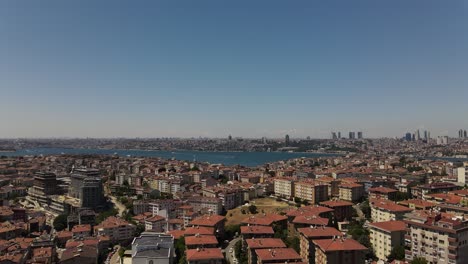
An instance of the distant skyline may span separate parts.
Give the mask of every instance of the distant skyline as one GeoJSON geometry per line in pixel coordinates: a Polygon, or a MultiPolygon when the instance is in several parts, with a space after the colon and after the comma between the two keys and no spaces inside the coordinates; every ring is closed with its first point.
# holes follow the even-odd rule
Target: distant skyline
{"type": "Polygon", "coordinates": [[[25,138],[84,137],[101,138],[213,137],[282,138],[288,133],[292,138],[330,138],[332,131],[339,131],[346,137],[349,131],[364,131],[364,137],[403,137],[406,132],[429,130],[433,138],[444,135],[456,137],[460,129],[468,129],[468,2],[423,0],[409,1],[300,1],[137,1],[0,1],[0,138],[25,138]]]}

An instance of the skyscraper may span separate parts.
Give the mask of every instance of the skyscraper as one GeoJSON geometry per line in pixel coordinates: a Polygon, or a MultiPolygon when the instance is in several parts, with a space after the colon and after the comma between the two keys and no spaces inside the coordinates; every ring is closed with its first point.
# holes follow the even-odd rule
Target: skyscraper
{"type": "Polygon", "coordinates": [[[426,129],[424,132],[424,140],[426,140],[427,142],[428,138],[428,132],[426,129]]]}
{"type": "Polygon", "coordinates": [[[412,140],[412,136],[411,133],[407,132],[409,133],[406,133],[405,138],[406,141],[411,141],[412,140]]]}
{"type": "Polygon", "coordinates": [[[103,188],[102,181],[99,175],[99,171],[91,169],[77,169],[72,172],[71,177],[71,182],[69,190],[69,195],[80,200],[81,207],[91,208],[93,209],[97,208],[101,206],[105,203],[105,199],[103,193],[103,188]]]}
{"type": "Polygon", "coordinates": [[[358,132],[357,135],[358,139],[362,139],[363,137],[363,132],[358,132]]]}
{"type": "Polygon", "coordinates": [[[419,128],[416,132],[416,140],[419,140],[417,141],[421,140],[419,128]]]}
{"type": "Polygon", "coordinates": [[[336,132],[332,132],[332,139],[336,140],[337,139],[337,135],[336,132]]]}
{"type": "Polygon", "coordinates": [[[467,138],[468,134],[467,136],[467,130],[464,130],[464,138],[467,138]]]}
{"type": "Polygon", "coordinates": [[[57,182],[56,175],[52,173],[46,172],[36,172],[34,176],[34,180],[33,185],[28,191],[28,195],[30,199],[38,202],[42,204],[48,204],[49,200],[49,195],[56,195],[58,190],[57,186],[57,182]]]}
{"type": "Polygon", "coordinates": [[[341,137],[341,132],[340,133],[339,131],[337,136],[339,140],[341,137]]]}
{"type": "Polygon", "coordinates": [[[355,132],[349,132],[349,139],[355,139],[355,132]]]}
{"type": "Polygon", "coordinates": [[[285,144],[287,147],[290,143],[290,139],[289,135],[286,135],[285,138],[285,144]]]}
{"type": "Polygon", "coordinates": [[[458,136],[459,138],[463,138],[464,137],[464,133],[463,129],[460,129],[458,132],[458,136]]]}

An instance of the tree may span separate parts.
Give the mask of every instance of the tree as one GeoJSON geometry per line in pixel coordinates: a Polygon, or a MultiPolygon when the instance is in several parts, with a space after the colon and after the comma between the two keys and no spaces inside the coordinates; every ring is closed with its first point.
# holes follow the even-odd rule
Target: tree
{"type": "Polygon", "coordinates": [[[236,235],[240,234],[240,225],[227,225],[225,228],[225,240],[232,240],[235,236],[236,235]]]}
{"type": "Polygon", "coordinates": [[[390,254],[387,258],[388,261],[391,262],[394,260],[404,260],[405,258],[405,248],[402,246],[395,246],[397,247],[393,247],[390,254]]]}
{"type": "Polygon", "coordinates": [[[120,247],[118,253],[119,257],[122,258],[123,258],[123,257],[125,253],[125,249],[122,247],[120,247]]]}
{"type": "Polygon", "coordinates": [[[365,218],[370,218],[371,216],[371,209],[369,203],[369,201],[367,200],[365,201],[361,204],[361,209],[364,214],[367,217],[365,218]]]}
{"type": "Polygon", "coordinates": [[[53,224],[55,230],[57,231],[61,231],[67,228],[67,219],[68,215],[64,214],[61,214],[54,219],[53,224]]]}
{"type": "Polygon", "coordinates": [[[235,247],[234,245],[235,255],[240,264],[246,263],[248,262],[248,258],[247,253],[245,250],[242,245],[242,241],[238,241],[235,245],[235,247]]]}
{"type": "Polygon", "coordinates": [[[248,208],[250,213],[252,214],[256,214],[257,212],[257,207],[256,206],[252,204],[253,205],[248,206],[250,207],[248,208]]]}
{"type": "Polygon", "coordinates": [[[175,243],[174,248],[175,246],[176,258],[176,263],[181,263],[179,264],[186,263],[185,248],[186,248],[185,239],[184,237],[180,237],[175,243]]]}
{"type": "Polygon", "coordinates": [[[396,194],[394,201],[401,201],[406,200],[410,198],[408,193],[406,193],[398,191],[396,194]]]}
{"type": "Polygon", "coordinates": [[[286,243],[287,247],[292,248],[298,253],[300,253],[300,242],[299,237],[295,236],[294,237],[290,237],[287,239],[285,245],[286,243]]]}
{"type": "Polygon", "coordinates": [[[110,209],[99,214],[96,218],[96,223],[98,224],[100,223],[110,216],[114,216],[118,214],[118,213],[117,209],[113,208],[110,209]]]}
{"type": "Polygon", "coordinates": [[[413,259],[410,263],[411,264],[426,264],[428,263],[427,260],[422,257],[417,257],[413,259]]]}

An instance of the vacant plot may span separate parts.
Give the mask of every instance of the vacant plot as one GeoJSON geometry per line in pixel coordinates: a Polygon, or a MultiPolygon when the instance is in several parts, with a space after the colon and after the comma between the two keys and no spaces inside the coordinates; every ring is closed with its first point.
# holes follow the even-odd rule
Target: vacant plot
{"type": "MultiPolygon", "coordinates": [[[[250,204],[255,205],[257,208],[258,215],[259,214],[267,213],[265,214],[274,213],[278,213],[290,206],[287,203],[282,201],[276,201],[276,199],[267,197],[268,198],[261,198],[253,200],[250,204]]],[[[228,211],[226,217],[227,218],[226,225],[233,225],[240,224],[242,220],[246,218],[251,215],[249,211],[248,206],[243,206],[228,211]],[[245,214],[242,213],[242,210],[244,210],[245,214]]]]}

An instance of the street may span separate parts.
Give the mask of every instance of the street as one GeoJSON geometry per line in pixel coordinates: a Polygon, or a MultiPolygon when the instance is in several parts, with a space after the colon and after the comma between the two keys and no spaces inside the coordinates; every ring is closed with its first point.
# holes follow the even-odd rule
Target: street
{"type": "Polygon", "coordinates": [[[235,255],[233,258],[234,252],[234,247],[237,242],[240,241],[240,237],[234,239],[230,242],[229,243],[225,250],[226,254],[226,259],[227,263],[229,263],[233,264],[234,263],[235,255]],[[232,253],[230,252],[231,248],[233,250],[232,253]]]}
{"type": "Polygon", "coordinates": [[[119,213],[118,215],[122,217],[124,212],[125,212],[126,208],[123,204],[118,201],[116,197],[109,195],[107,196],[110,197],[112,202],[115,206],[118,209],[119,213]]]}
{"type": "Polygon", "coordinates": [[[358,215],[358,220],[365,220],[366,218],[360,207],[360,204],[357,204],[353,205],[353,207],[356,211],[358,215]]]}

